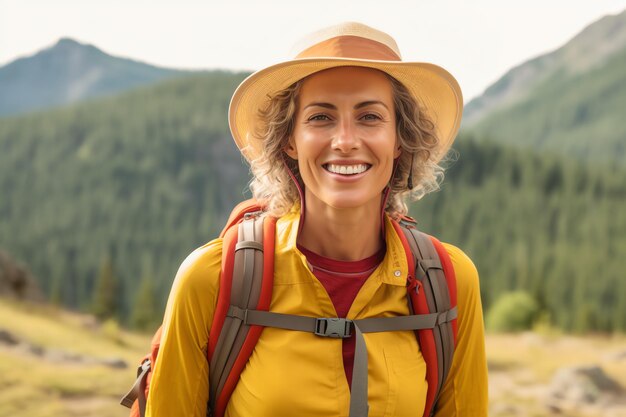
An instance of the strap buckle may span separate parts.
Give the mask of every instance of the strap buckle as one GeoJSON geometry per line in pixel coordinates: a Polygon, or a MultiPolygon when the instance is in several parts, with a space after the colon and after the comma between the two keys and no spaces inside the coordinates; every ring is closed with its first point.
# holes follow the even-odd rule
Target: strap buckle
{"type": "Polygon", "coordinates": [[[151,366],[151,361],[148,357],[138,366],[137,371],[137,377],[141,376],[150,370],[151,366]]]}
{"type": "Polygon", "coordinates": [[[348,338],[352,335],[351,330],[352,321],[344,318],[316,318],[315,332],[314,333],[319,336],[335,338],[348,338]]]}

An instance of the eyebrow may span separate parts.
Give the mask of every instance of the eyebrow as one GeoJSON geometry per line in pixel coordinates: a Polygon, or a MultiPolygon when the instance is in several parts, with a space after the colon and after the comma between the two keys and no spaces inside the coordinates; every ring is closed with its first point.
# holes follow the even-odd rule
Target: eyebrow
{"type": "MultiPolygon", "coordinates": [[[[359,103],[354,106],[354,109],[358,109],[372,105],[379,104],[389,110],[387,105],[381,101],[375,100],[366,101],[359,103]]],[[[314,102],[305,106],[303,110],[313,106],[321,107],[333,110],[335,110],[338,108],[336,106],[330,103],[322,102],[314,102]]]]}

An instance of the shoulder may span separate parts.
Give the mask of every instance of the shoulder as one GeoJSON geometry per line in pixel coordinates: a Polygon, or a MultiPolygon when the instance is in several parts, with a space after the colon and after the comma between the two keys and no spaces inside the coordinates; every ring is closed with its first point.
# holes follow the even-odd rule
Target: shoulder
{"type": "Polygon", "coordinates": [[[442,244],[449,256],[455,273],[458,299],[458,303],[462,305],[470,303],[480,302],[480,290],[479,275],[476,267],[467,254],[457,247],[451,244],[442,242],[442,244]]]}
{"type": "Polygon", "coordinates": [[[196,249],[188,255],[182,263],[177,273],[177,279],[183,279],[183,277],[193,277],[200,273],[204,273],[213,268],[221,266],[222,245],[224,241],[220,238],[217,238],[196,249]]]}
{"type": "Polygon", "coordinates": [[[179,268],[173,283],[168,302],[168,308],[178,305],[199,304],[204,304],[211,299],[216,298],[219,287],[219,277],[221,269],[222,247],[222,239],[215,239],[198,248],[188,255],[179,268]]]}
{"type": "Polygon", "coordinates": [[[213,319],[219,286],[219,278],[221,267],[222,239],[215,239],[190,253],[179,267],[169,297],[163,323],[159,349],[153,373],[146,415],[153,416],[169,415],[204,416],[204,412],[198,411],[205,407],[208,390],[208,366],[206,355],[210,331],[213,319]]]}
{"type": "Polygon", "coordinates": [[[219,238],[213,240],[198,248],[188,255],[179,268],[176,277],[175,284],[189,286],[196,288],[205,286],[208,280],[200,278],[206,278],[207,274],[213,272],[219,272],[221,268],[222,248],[223,239],[219,238]]]}

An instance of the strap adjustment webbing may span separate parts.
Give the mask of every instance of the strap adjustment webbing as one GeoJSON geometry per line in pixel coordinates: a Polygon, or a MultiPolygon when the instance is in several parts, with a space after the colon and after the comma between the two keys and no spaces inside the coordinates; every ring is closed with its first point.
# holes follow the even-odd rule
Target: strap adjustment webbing
{"type": "Polygon", "coordinates": [[[130,391],[123,397],[119,403],[131,409],[135,400],[139,400],[139,408],[141,417],[145,415],[146,398],[145,395],[146,377],[151,368],[151,363],[150,359],[145,359],[137,369],[137,379],[130,391]]]}

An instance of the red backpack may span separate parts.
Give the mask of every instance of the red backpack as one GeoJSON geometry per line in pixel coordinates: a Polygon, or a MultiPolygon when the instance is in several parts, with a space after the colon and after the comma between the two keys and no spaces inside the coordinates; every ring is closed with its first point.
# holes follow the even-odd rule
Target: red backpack
{"type": "MultiPolygon", "coordinates": [[[[223,240],[223,254],[218,299],[209,338],[208,358],[209,362],[209,394],[208,416],[223,417],[231,395],[264,327],[275,327],[291,330],[312,332],[321,337],[346,338],[355,332],[356,342],[349,417],[367,416],[367,351],[363,334],[369,332],[414,330],[427,366],[426,376],[428,387],[424,417],[433,416],[439,394],[450,368],[456,342],[457,318],[456,280],[453,267],[447,251],[438,240],[415,229],[415,221],[407,217],[393,224],[405,248],[410,273],[407,279],[407,295],[411,316],[382,317],[353,320],[338,318],[318,318],[274,313],[268,311],[272,295],[275,229],[276,218],[263,215],[262,208],[252,199],[239,204],[233,211],[220,236],[223,240]]],[[[137,372],[137,380],[126,396],[122,398],[121,404],[131,409],[130,417],[144,417],[152,372],[159,350],[162,329],[159,328],[152,339],[151,350],[142,360],[137,372]]]]}

